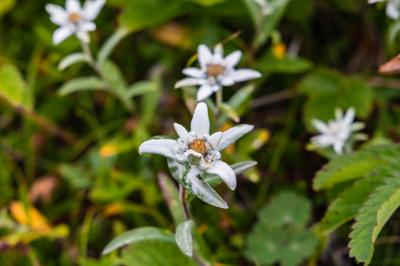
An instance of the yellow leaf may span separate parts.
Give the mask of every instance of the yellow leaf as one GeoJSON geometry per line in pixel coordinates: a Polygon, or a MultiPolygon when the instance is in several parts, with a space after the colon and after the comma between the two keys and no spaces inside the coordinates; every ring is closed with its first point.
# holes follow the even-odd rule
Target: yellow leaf
{"type": "Polygon", "coordinates": [[[25,225],[31,228],[32,230],[41,232],[45,233],[51,230],[51,226],[47,220],[36,208],[32,207],[26,207],[20,202],[15,202],[15,201],[10,204],[10,210],[13,217],[19,224],[25,225]]]}

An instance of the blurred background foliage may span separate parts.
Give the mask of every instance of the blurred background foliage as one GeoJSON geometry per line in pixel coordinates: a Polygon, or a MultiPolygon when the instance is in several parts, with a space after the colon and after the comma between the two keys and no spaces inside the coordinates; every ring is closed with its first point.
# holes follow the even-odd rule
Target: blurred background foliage
{"type": "MultiPolygon", "coordinates": [[[[225,96],[236,109],[243,122],[256,125],[256,130],[225,151],[224,156],[229,163],[249,159],[257,160],[258,167],[239,177],[237,191],[231,192],[222,186],[217,189],[229,203],[230,209],[223,211],[194,200],[192,210],[198,226],[198,232],[208,244],[204,253],[214,265],[271,265],[278,262],[284,265],[354,265],[354,261],[348,258],[346,227],[337,231],[328,239],[317,239],[310,227],[322,218],[327,202],[333,195],[313,192],[311,184],[314,173],[327,161],[305,148],[311,133],[310,120],[315,117],[325,120],[331,118],[336,107],[355,107],[358,118],[366,121],[368,134],[376,141],[399,140],[400,110],[396,100],[400,95],[400,83],[396,79],[379,77],[376,73],[379,65],[399,51],[391,20],[386,17],[382,6],[368,6],[367,1],[317,0],[275,0],[273,12],[264,17],[253,0],[109,0],[96,21],[97,29],[92,35],[91,47],[96,52],[118,28],[128,32],[110,56],[129,85],[146,82],[145,94],[131,99],[132,109],[125,108],[116,97],[101,91],[84,91],[63,95],[59,90],[77,76],[90,76],[93,70],[80,63],[61,72],[56,68],[62,58],[80,49],[79,41],[72,37],[58,46],[51,45],[51,35],[55,28],[44,9],[48,2],[43,0],[0,0],[0,196],[0,265],[81,265],[85,266],[132,265],[193,265],[172,242],[142,242],[100,258],[101,251],[112,238],[126,230],[143,226],[154,226],[172,230],[174,225],[157,178],[168,170],[163,158],[138,157],[137,148],[141,142],[153,135],[173,135],[172,122],[188,123],[195,103],[192,90],[173,90],[174,83],[182,77],[181,70],[195,53],[198,43],[213,45],[222,41],[227,51],[242,50],[245,56],[240,64],[262,71],[263,77],[234,95],[239,87],[225,89],[225,96]],[[279,191],[292,190],[274,197],[279,191]]],[[[400,232],[394,220],[385,229],[386,240],[377,245],[372,265],[400,265],[398,240],[389,237],[400,232]]],[[[234,124],[225,118],[223,128],[234,124]]],[[[63,6],[63,1],[53,1],[63,6]]]]}

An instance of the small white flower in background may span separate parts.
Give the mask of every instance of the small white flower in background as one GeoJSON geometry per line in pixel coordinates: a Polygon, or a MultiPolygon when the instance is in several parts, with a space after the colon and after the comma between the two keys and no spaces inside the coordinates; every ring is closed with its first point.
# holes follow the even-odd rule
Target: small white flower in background
{"type": "MultiPolygon", "coordinates": [[[[387,16],[395,20],[400,18],[400,0],[388,0],[386,6],[386,12],[387,16]]],[[[374,4],[380,2],[385,2],[385,0],[368,0],[369,5],[370,4],[374,4]]]]}
{"type": "Polygon", "coordinates": [[[270,15],[272,12],[272,8],[270,4],[270,3],[267,2],[267,0],[255,0],[253,1],[257,3],[255,4],[258,4],[261,9],[261,13],[265,16],[270,15]]]}
{"type": "Polygon", "coordinates": [[[206,99],[214,93],[221,89],[221,87],[234,85],[236,83],[261,77],[261,74],[257,71],[250,69],[240,69],[236,70],[235,67],[239,62],[242,54],[241,51],[235,51],[225,57],[223,55],[223,47],[219,43],[215,48],[213,52],[205,45],[201,44],[198,48],[198,60],[201,68],[190,67],[183,69],[183,73],[189,77],[181,80],[176,83],[175,88],[191,86],[200,86],[200,87],[197,93],[197,101],[202,101],[206,99]]]}
{"type": "Polygon", "coordinates": [[[83,42],[89,42],[89,37],[88,32],[94,31],[96,29],[96,25],[93,21],[97,16],[104,5],[106,0],[87,0],[82,7],[79,0],[66,0],[65,9],[59,6],[52,4],[46,4],[46,11],[50,14],[50,18],[53,23],[60,27],[54,32],[53,37],[53,41],[56,45],[60,43],[70,36],[74,34],[83,42]]]}
{"type": "Polygon", "coordinates": [[[158,154],[174,160],[180,164],[189,166],[189,171],[186,176],[187,182],[191,182],[195,178],[199,178],[199,174],[206,173],[213,174],[219,176],[227,185],[233,191],[236,187],[236,175],[232,168],[226,163],[221,160],[221,151],[252,130],[253,126],[244,124],[236,126],[224,132],[217,132],[210,135],[210,125],[207,106],[203,101],[196,106],[191,123],[191,130],[187,131],[182,125],[175,123],[174,125],[176,132],[179,136],[178,140],[166,139],[153,139],[143,142],[139,148],[139,154],[145,153],[158,154]]]}
{"type": "Polygon", "coordinates": [[[311,142],[315,145],[319,147],[333,147],[334,151],[338,154],[342,154],[346,141],[348,141],[351,136],[353,132],[363,129],[365,125],[361,122],[353,122],[355,115],[355,110],[351,108],[343,115],[342,110],[338,109],[336,111],[336,115],[335,120],[328,121],[328,123],[325,123],[315,118],[312,122],[313,126],[322,134],[316,136],[311,139],[311,142]]]}

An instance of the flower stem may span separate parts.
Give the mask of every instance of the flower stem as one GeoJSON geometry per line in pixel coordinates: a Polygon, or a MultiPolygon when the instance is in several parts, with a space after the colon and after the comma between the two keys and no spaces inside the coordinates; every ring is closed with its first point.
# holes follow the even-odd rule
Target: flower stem
{"type": "MultiPolygon", "coordinates": [[[[191,220],[191,216],[188,202],[187,201],[187,193],[185,188],[181,185],[179,185],[179,199],[183,209],[185,221],[191,220]]],[[[197,252],[196,248],[193,248],[193,258],[198,265],[201,266],[209,266],[210,264],[201,257],[197,252]]]]}
{"type": "Polygon", "coordinates": [[[88,42],[80,41],[82,47],[83,53],[87,56],[89,61],[88,62],[91,67],[100,75],[98,76],[102,76],[99,65],[97,63],[93,56],[88,42]]]}
{"type": "Polygon", "coordinates": [[[216,98],[217,112],[219,113],[221,109],[221,106],[223,102],[223,88],[221,87],[216,93],[216,98]]]}

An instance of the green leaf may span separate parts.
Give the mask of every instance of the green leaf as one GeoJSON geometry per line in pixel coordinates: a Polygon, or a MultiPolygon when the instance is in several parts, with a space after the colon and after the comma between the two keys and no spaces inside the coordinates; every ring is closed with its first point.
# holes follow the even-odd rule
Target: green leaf
{"type": "Polygon", "coordinates": [[[175,240],[173,234],[167,231],[158,228],[152,227],[143,227],[128,231],[119,236],[115,238],[106,246],[102,252],[102,256],[112,252],[117,249],[121,247],[129,244],[133,244],[145,241],[159,241],[169,243],[175,243],[175,240]]]}
{"type": "Polygon", "coordinates": [[[313,186],[315,190],[329,189],[336,185],[336,184],[352,180],[357,179],[368,174],[377,167],[387,164],[391,162],[400,156],[400,145],[391,144],[389,145],[379,145],[368,147],[352,154],[348,155],[339,156],[333,159],[320,170],[317,173],[313,181],[313,186]]]}
{"type": "Polygon", "coordinates": [[[227,116],[235,122],[238,123],[240,121],[240,117],[239,116],[233,108],[227,104],[223,103],[220,106],[221,111],[227,116]]]}
{"type": "Polygon", "coordinates": [[[127,88],[127,97],[131,98],[135,96],[137,96],[148,93],[156,91],[158,88],[158,84],[157,84],[153,81],[140,81],[142,82],[138,82],[132,85],[127,88]]]}
{"type": "Polygon", "coordinates": [[[0,66],[0,97],[4,99],[12,105],[16,107],[22,107],[28,110],[32,110],[33,106],[33,98],[32,93],[26,84],[17,68],[10,64],[4,64],[0,66]]]}
{"type": "Polygon", "coordinates": [[[193,221],[189,220],[178,225],[176,229],[175,238],[176,242],[178,246],[184,254],[190,257],[193,255],[193,239],[192,232],[195,225],[193,221]]]}
{"type": "Polygon", "coordinates": [[[107,40],[101,48],[98,54],[98,61],[99,65],[103,65],[105,63],[109,56],[122,39],[126,37],[129,33],[130,32],[126,29],[124,28],[120,28],[112,34],[107,40]]]}
{"type": "Polygon", "coordinates": [[[15,5],[16,4],[16,0],[4,0],[0,1],[0,16],[6,13],[11,10],[12,10],[12,9],[15,5]]]}
{"type": "Polygon", "coordinates": [[[73,93],[81,91],[87,91],[100,90],[104,91],[108,89],[108,87],[107,83],[100,79],[94,76],[90,76],[92,77],[81,77],[73,79],[67,82],[60,88],[58,92],[59,94],[64,96],[73,93]]]}
{"type": "Polygon", "coordinates": [[[58,66],[59,71],[60,70],[63,70],[74,64],[82,62],[90,62],[90,60],[88,56],[86,54],[82,53],[75,53],[71,54],[62,59],[58,66]]]}
{"type": "Polygon", "coordinates": [[[131,0],[125,2],[123,11],[119,19],[122,26],[132,32],[138,31],[146,28],[162,24],[181,14],[183,11],[182,6],[184,1],[178,0],[173,0],[166,2],[162,0],[131,0]]]}
{"type": "Polygon", "coordinates": [[[188,0],[196,3],[197,3],[204,6],[212,6],[223,2],[227,0],[188,0]]]}
{"type": "Polygon", "coordinates": [[[339,194],[337,198],[330,204],[328,209],[323,218],[318,225],[318,231],[325,233],[330,233],[335,230],[342,225],[354,218],[357,213],[370,194],[382,181],[382,177],[378,175],[373,175],[359,180],[339,194]]]}
{"type": "Polygon", "coordinates": [[[63,178],[67,181],[74,187],[78,189],[87,189],[92,183],[92,181],[89,175],[81,168],[77,166],[66,164],[62,164],[59,169],[62,178],[63,178]]]}
{"type": "Polygon", "coordinates": [[[374,244],[381,230],[391,216],[400,205],[400,179],[399,172],[392,172],[388,177],[383,184],[376,188],[364,205],[359,211],[356,217],[356,221],[353,226],[350,236],[351,240],[349,244],[351,257],[355,257],[358,261],[366,264],[370,264],[374,249],[374,244]]]}
{"type": "Polygon", "coordinates": [[[310,217],[311,205],[306,199],[289,192],[284,192],[273,198],[272,202],[261,209],[258,215],[260,219],[253,228],[251,232],[246,238],[246,249],[245,254],[247,258],[253,261],[258,265],[271,264],[278,262],[282,265],[293,266],[298,265],[306,258],[310,256],[314,253],[317,243],[317,239],[313,232],[305,227],[310,217]]]}
{"type": "Polygon", "coordinates": [[[260,61],[257,67],[262,73],[269,73],[267,74],[274,73],[295,74],[305,72],[311,69],[313,65],[312,62],[304,58],[291,57],[287,56],[280,58],[275,57],[272,53],[268,52],[260,61]]]}
{"type": "Polygon", "coordinates": [[[167,176],[164,174],[159,174],[158,177],[158,181],[165,200],[168,206],[170,212],[173,218],[176,225],[182,223],[184,220],[184,211],[180,203],[179,198],[179,194],[178,190],[171,179],[167,176]]]}
{"type": "Polygon", "coordinates": [[[162,242],[147,241],[132,245],[126,250],[124,250],[123,255],[121,259],[123,265],[146,266],[196,266],[197,264],[192,261],[191,258],[183,254],[179,249],[175,243],[174,244],[162,242]]]}
{"type": "MultiPolygon", "coordinates": [[[[242,116],[248,109],[250,105],[255,87],[254,85],[248,85],[242,88],[241,88],[231,97],[227,103],[234,111],[237,117],[238,116],[242,116]]],[[[219,124],[221,124],[225,123],[229,116],[225,115],[221,115],[219,118],[219,124]]]]}

